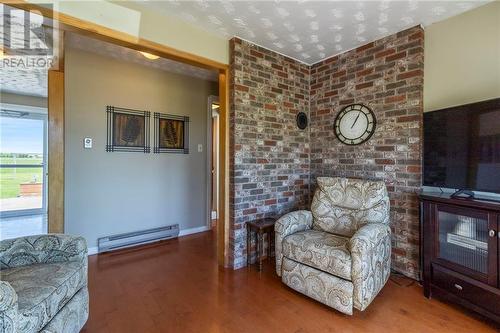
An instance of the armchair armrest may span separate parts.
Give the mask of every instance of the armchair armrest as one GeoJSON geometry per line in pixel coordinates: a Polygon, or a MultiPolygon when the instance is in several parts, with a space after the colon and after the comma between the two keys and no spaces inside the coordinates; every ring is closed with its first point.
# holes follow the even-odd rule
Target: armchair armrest
{"type": "Polygon", "coordinates": [[[353,303],[356,308],[362,311],[367,307],[382,288],[388,280],[390,274],[391,260],[391,231],[388,225],[380,223],[369,223],[358,229],[349,242],[349,247],[352,258],[352,280],[354,287],[354,298],[353,303]]]}
{"type": "Polygon", "coordinates": [[[300,231],[307,230],[312,228],[313,218],[311,211],[302,210],[287,213],[279,219],[277,221],[275,225],[275,246],[276,268],[277,275],[281,277],[282,249],[282,242],[285,237],[292,234],[300,231]]]}
{"type": "Polygon", "coordinates": [[[8,282],[0,281],[0,326],[1,332],[9,333],[13,333],[17,332],[16,325],[18,313],[18,304],[17,295],[15,291],[8,282]]]}
{"type": "Polygon", "coordinates": [[[50,263],[70,261],[80,261],[87,262],[87,245],[84,238],[80,237],[62,234],[49,234],[47,235],[38,235],[4,240],[0,242],[0,269],[6,269],[40,263],[50,263]]]}

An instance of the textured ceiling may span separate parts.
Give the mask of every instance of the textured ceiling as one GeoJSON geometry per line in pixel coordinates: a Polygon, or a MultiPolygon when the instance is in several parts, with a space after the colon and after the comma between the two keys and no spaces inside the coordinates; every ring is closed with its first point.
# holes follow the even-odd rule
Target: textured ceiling
{"type": "MultiPolygon", "coordinates": [[[[216,72],[173,61],[168,59],[160,58],[156,60],[148,60],[137,51],[72,33],[68,33],[66,42],[67,46],[109,57],[157,69],[211,81],[217,81],[218,77],[216,72]]],[[[4,92],[34,96],[47,97],[47,69],[25,68],[10,68],[2,66],[0,78],[0,90],[4,92]]]]}
{"type": "Polygon", "coordinates": [[[71,33],[66,40],[67,46],[78,49],[121,60],[166,71],[189,76],[206,80],[215,81],[219,80],[216,72],[200,68],[171,60],[162,58],[154,60],[148,60],[141,54],[138,51],[102,41],[71,33]]]}
{"type": "Polygon", "coordinates": [[[43,97],[47,96],[47,69],[27,69],[1,68],[0,90],[3,92],[25,95],[43,97]]]}
{"type": "MultiPolygon", "coordinates": [[[[2,64],[0,67],[0,91],[18,94],[47,97],[47,68],[39,68],[24,66],[5,66],[1,56],[2,64]]],[[[19,19],[19,12],[15,12],[10,15],[4,15],[3,5],[1,9],[0,30],[0,35],[3,37],[0,43],[3,49],[4,42],[8,40],[10,45],[19,47],[24,44],[25,40],[23,21],[19,19]],[[5,23],[9,24],[10,28],[10,34],[3,34],[5,23]]],[[[28,57],[21,50],[15,49],[20,59],[27,60],[28,57]]],[[[39,46],[38,39],[33,37],[30,41],[31,45],[35,45],[39,46]]],[[[46,36],[49,35],[49,30],[45,27],[40,28],[46,36]]],[[[51,38],[46,38],[43,42],[50,42],[51,38]]],[[[41,56],[50,60],[53,56],[41,56]]],[[[41,16],[35,15],[41,22],[42,20],[41,16]]],[[[7,54],[10,52],[5,50],[7,54]]]]}
{"type": "Polygon", "coordinates": [[[175,16],[200,27],[229,38],[236,36],[311,65],[321,60],[413,26],[421,24],[425,26],[482,5],[489,1],[342,1],[182,1],[136,1],[144,6],[167,15],[175,16]]]}

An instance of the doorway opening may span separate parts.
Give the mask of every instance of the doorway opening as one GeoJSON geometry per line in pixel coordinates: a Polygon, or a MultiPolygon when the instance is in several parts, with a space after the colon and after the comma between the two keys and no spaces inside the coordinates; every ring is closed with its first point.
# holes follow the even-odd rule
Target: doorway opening
{"type": "Polygon", "coordinates": [[[219,149],[220,141],[219,135],[220,125],[220,115],[219,111],[220,107],[218,96],[209,96],[207,113],[208,117],[208,127],[207,131],[208,135],[207,142],[209,145],[209,149],[208,168],[207,166],[209,185],[208,201],[209,207],[208,213],[209,219],[209,227],[212,229],[216,228],[219,214],[219,185],[220,169],[219,165],[220,153],[219,149]]]}
{"type": "MultiPolygon", "coordinates": [[[[229,100],[229,66],[218,61],[177,49],[111,29],[82,19],[76,19],[69,15],[61,15],[50,8],[29,3],[16,2],[9,5],[15,8],[25,10],[35,10],[46,18],[53,29],[57,25],[60,30],[60,36],[69,31],[75,32],[153,55],[191,65],[199,68],[213,70],[218,74],[218,89],[220,101],[219,154],[219,191],[218,198],[219,202],[217,232],[217,260],[219,265],[228,265],[229,239],[229,220],[228,216],[229,206],[228,194],[229,190],[229,160],[228,156],[229,138],[228,114],[229,100]]],[[[50,184],[48,189],[49,205],[49,231],[54,232],[64,232],[64,190],[65,184],[64,173],[64,163],[65,159],[64,148],[64,85],[65,75],[64,66],[56,69],[49,71],[49,85],[53,89],[48,89],[49,101],[49,154],[48,164],[50,168],[48,177],[50,184]]],[[[61,59],[64,59],[64,48],[59,48],[61,59]]],[[[62,41],[61,37],[55,38],[55,42],[62,41]]]]}
{"type": "Polygon", "coordinates": [[[84,236],[91,250],[99,251],[97,239],[118,234],[145,233],[152,229],[175,226],[181,236],[209,231],[206,219],[207,194],[211,189],[210,179],[206,177],[205,165],[210,158],[211,143],[207,138],[206,130],[213,120],[206,117],[207,99],[218,93],[218,75],[216,71],[193,66],[119,45],[73,32],[66,32],[65,37],[65,75],[66,173],[66,230],[84,236]],[[101,144],[127,148],[128,142],[135,143],[139,134],[146,139],[139,145],[148,145],[148,151],[110,151],[101,144]],[[125,109],[147,115],[139,123],[135,132],[126,117],[125,109]],[[107,121],[106,132],[95,125],[101,123],[105,112],[107,121]],[[98,221],[99,230],[88,226],[87,220],[98,221]],[[88,207],[99,207],[105,200],[107,209],[94,209],[88,213],[88,207]],[[81,181],[82,172],[98,174],[81,181]],[[134,173],[138,170],[147,170],[140,177],[134,173]],[[87,138],[93,143],[87,147],[83,144],[87,138]],[[119,106],[122,110],[114,110],[114,106],[119,106]],[[110,218],[110,211],[115,218],[110,218]]]}

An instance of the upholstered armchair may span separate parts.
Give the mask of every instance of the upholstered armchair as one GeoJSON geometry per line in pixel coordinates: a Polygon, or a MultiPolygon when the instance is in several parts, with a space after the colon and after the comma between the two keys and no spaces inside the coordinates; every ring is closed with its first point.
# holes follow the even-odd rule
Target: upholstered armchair
{"type": "Polygon", "coordinates": [[[293,289],[342,312],[351,315],[354,308],[364,311],[389,279],[391,262],[391,237],[389,212],[390,204],[385,184],[381,181],[370,181],[354,179],[319,177],[317,181],[317,189],[314,195],[310,211],[302,210],[289,213],[280,218],[275,224],[276,271],[284,283],[293,289]]]}
{"type": "Polygon", "coordinates": [[[86,240],[81,237],[75,237],[67,235],[52,234],[48,235],[31,236],[0,241],[0,333],[26,333],[30,332],[59,333],[76,333],[80,331],[88,317],[88,309],[87,270],[88,265],[86,240]]]}

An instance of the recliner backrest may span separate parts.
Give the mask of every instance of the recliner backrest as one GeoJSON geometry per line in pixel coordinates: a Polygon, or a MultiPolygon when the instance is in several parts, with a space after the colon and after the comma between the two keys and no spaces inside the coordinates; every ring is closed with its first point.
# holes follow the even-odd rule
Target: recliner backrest
{"type": "Polygon", "coordinates": [[[386,187],[384,181],[375,181],[356,179],[333,177],[317,177],[317,188],[312,202],[311,209],[314,218],[313,225],[314,229],[348,237],[352,237],[357,230],[363,225],[369,223],[389,223],[389,212],[390,206],[389,199],[386,187]]]}

